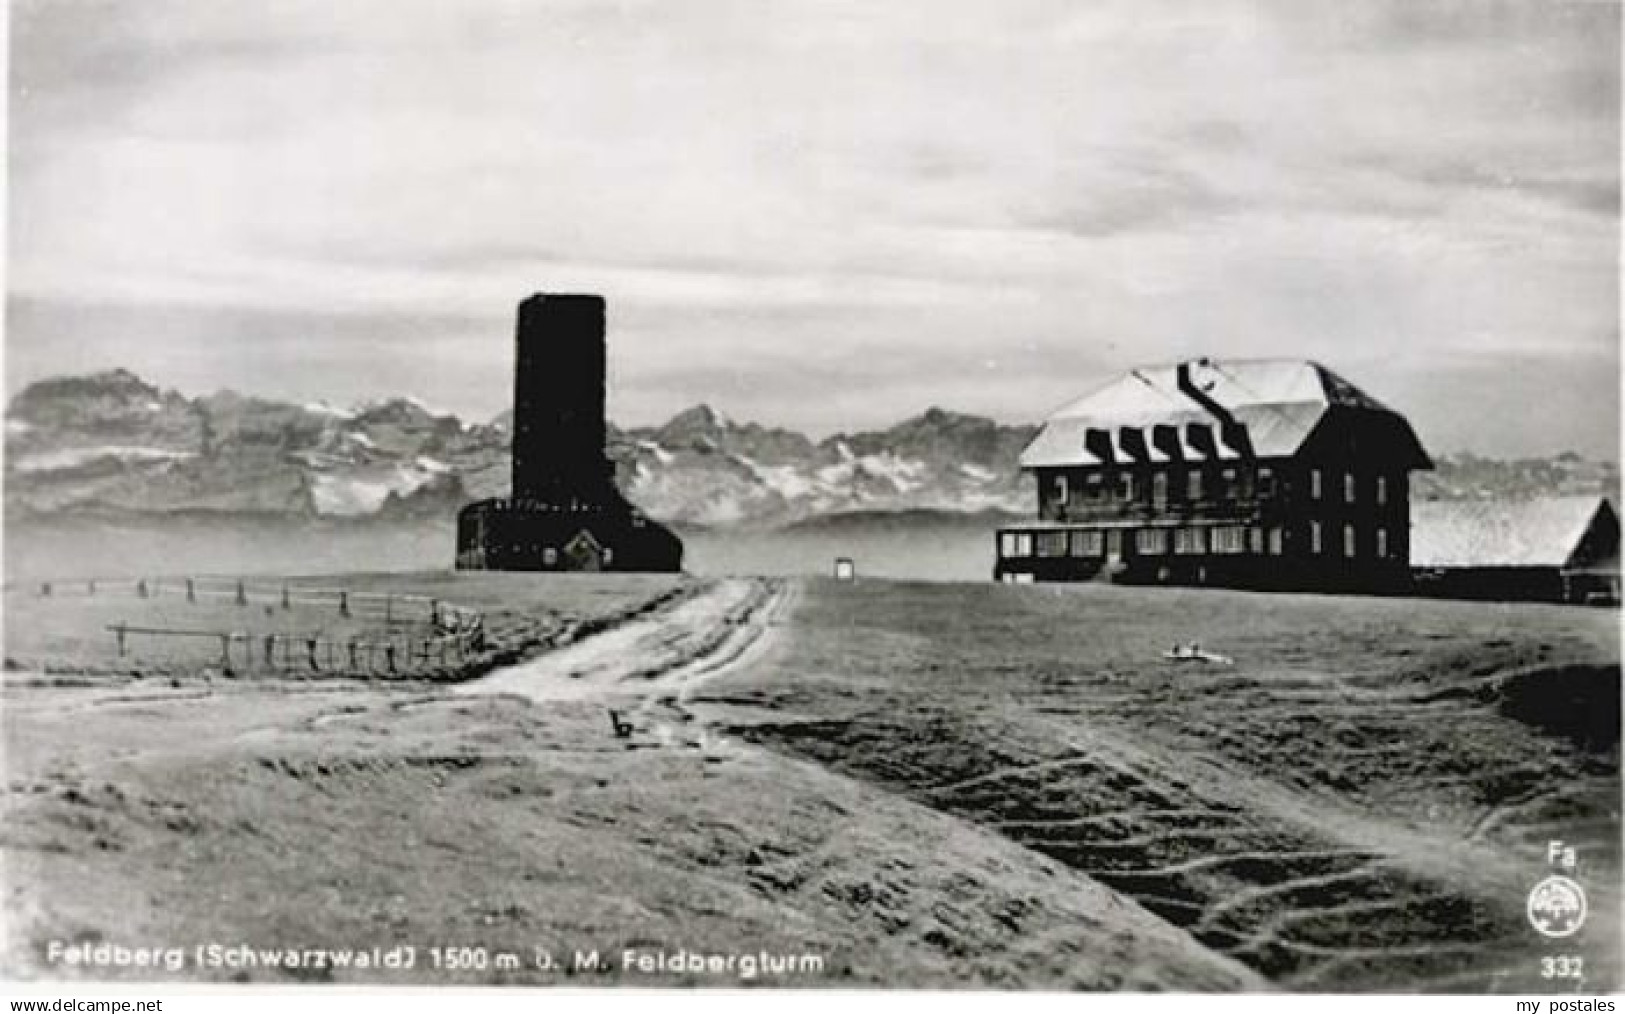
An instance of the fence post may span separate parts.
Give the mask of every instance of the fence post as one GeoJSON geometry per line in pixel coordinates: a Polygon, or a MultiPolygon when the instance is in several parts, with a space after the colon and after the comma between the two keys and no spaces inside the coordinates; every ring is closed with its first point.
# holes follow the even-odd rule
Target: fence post
{"type": "Polygon", "coordinates": [[[232,634],[222,634],[220,637],[222,652],[222,674],[226,676],[230,676],[234,674],[231,667],[230,648],[232,638],[232,634]]]}
{"type": "Polygon", "coordinates": [[[274,669],[275,665],[274,654],[276,635],[265,635],[263,643],[264,663],[266,668],[270,669],[274,669]]]}
{"type": "Polygon", "coordinates": [[[349,667],[352,672],[359,671],[358,654],[357,645],[355,639],[351,638],[348,643],[348,652],[349,667]]]}
{"type": "Polygon", "coordinates": [[[431,624],[434,629],[438,631],[440,627],[440,602],[436,599],[430,599],[430,614],[431,624]]]}
{"type": "Polygon", "coordinates": [[[93,597],[97,594],[97,584],[95,580],[89,580],[87,586],[88,594],[93,597]]]}
{"type": "Polygon", "coordinates": [[[392,674],[397,672],[396,661],[396,647],[395,642],[391,641],[387,643],[385,650],[387,669],[392,674]]]}
{"type": "Polygon", "coordinates": [[[385,620],[386,626],[392,623],[393,620],[392,611],[393,596],[386,594],[385,599],[385,620]]]}
{"type": "Polygon", "coordinates": [[[314,671],[320,671],[317,655],[317,639],[313,637],[307,639],[308,660],[310,669],[314,671]]]}
{"type": "Polygon", "coordinates": [[[238,580],[236,586],[236,593],[235,600],[237,605],[242,606],[247,605],[247,600],[245,584],[242,580],[238,580]]]}
{"type": "Polygon", "coordinates": [[[139,597],[144,599],[149,597],[150,593],[145,578],[138,581],[136,590],[139,597]]]}
{"type": "Polygon", "coordinates": [[[339,614],[344,617],[349,617],[351,614],[349,603],[349,595],[347,590],[341,590],[339,594],[339,614]]]}
{"type": "Polygon", "coordinates": [[[42,582],[40,586],[40,597],[51,597],[52,593],[52,587],[50,582],[42,582]]]}
{"type": "Polygon", "coordinates": [[[281,609],[288,610],[291,608],[290,595],[288,587],[284,585],[281,590],[281,609]]]}
{"type": "Polygon", "coordinates": [[[117,644],[117,652],[120,657],[126,655],[126,639],[127,633],[126,624],[121,620],[114,628],[117,644]]]}
{"type": "Polygon", "coordinates": [[[186,596],[189,603],[196,603],[196,593],[195,580],[189,576],[186,580],[186,596]]]}

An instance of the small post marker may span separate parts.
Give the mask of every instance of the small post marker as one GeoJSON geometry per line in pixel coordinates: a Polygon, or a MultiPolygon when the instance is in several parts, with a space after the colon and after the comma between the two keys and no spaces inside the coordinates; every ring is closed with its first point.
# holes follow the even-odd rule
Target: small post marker
{"type": "Polygon", "coordinates": [[[194,603],[197,601],[196,596],[196,586],[195,579],[188,577],[186,580],[186,598],[189,603],[194,603]]]}
{"type": "Polygon", "coordinates": [[[236,591],[235,600],[237,605],[246,607],[247,603],[246,589],[243,581],[239,580],[236,585],[236,591]]]}
{"type": "Polygon", "coordinates": [[[126,654],[126,644],[127,630],[126,625],[122,621],[113,627],[117,643],[117,654],[122,657],[126,654]]]}
{"type": "Polygon", "coordinates": [[[290,593],[288,588],[285,584],[281,590],[281,608],[288,611],[291,607],[290,593]]]}
{"type": "Polygon", "coordinates": [[[339,612],[341,616],[349,617],[351,614],[348,591],[340,591],[339,596],[339,612]]]}

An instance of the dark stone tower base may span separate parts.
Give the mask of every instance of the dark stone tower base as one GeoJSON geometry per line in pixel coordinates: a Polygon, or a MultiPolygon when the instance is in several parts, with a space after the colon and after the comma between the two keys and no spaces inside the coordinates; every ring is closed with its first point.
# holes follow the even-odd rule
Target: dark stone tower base
{"type": "Polygon", "coordinates": [[[458,513],[458,570],[674,572],[682,569],[683,545],[679,538],[664,526],[647,519],[624,502],[620,508],[561,509],[555,505],[532,500],[492,499],[471,503],[458,513]]]}
{"type": "Polygon", "coordinates": [[[679,571],[682,563],[683,544],[669,529],[644,517],[615,487],[612,464],[605,455],[605,344],[604,301],[595,295],[534,295],[519,305],[513,428],[512,497],[475,502],[463,508],[458,517],[456,566],[460,569],[535,571],[679,571]]]}

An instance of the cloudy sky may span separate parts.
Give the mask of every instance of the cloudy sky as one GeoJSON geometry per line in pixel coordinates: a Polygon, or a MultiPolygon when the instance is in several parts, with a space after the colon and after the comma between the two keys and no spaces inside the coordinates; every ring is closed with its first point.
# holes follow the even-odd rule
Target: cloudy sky
{"type": "Polygon", "coordinates": [[[476,419],[500,412],[508,398],[513,304],[533,290],[596,291],[610,298],[611,415],[637,425],[705,400],[735,415],[822,433],[889,423],[933,405],[1028,421],[1132,365],[1192,356],[1317,358],[1412,416],[1433,451],[1616,453],[1619,367],[1620,8],[1617,2],[1526,0],[1187,2],[1037,0],[206,0],[12,0],[7,384],[120,365],[193,395],[221,388],[338,404],[403,392],[476,419]]]}

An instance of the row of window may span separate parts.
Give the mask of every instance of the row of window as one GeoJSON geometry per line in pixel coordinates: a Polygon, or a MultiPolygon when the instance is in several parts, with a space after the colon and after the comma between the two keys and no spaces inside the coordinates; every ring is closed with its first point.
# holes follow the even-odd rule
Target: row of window
{"type": "MultiPolygon", "coordinates": [[[[1143,556],[1172,555],[1282,555],[1285,545],[1285,533],[1282,527],[1214,526],[1177,528],[1145,528],[1132,531],[1134,553],[1143,556]]],[[[1123,529],[1062,531],[1002,532],[999,552],[1002,558],[1120,557],[1125,546],[1123,529]]],[[[1362,539],[1355,524],[1342,525],[1342,555],[1351,559],[1363,555],[1382,560],[1390,556],[1389,532],[1385,527],[1373,528],[1368,539],[1362,539]]],[[[1321,521],[1310,521],[1310,552],[1317,555],[1327,553],[1327,534],[1321,521]]]]}
{"type": "MultiPolygon", "coordinates": [[[[1131,502],[1146,492],[1146,488],[1132,472],[1115,473],[1110,484],[1100,472],[1086,474],[1080,488],[1073,488],[1064,474],[1056,476],[1053,498],[1059,503],[1082,503],[1114,499],[1131,502]]],[[[1234,498],[1244,490],[1248,476],[1236,468],[1228,467],[1218,471],[1216,487],[1211,491],[1219,498],[1234,498]]],[[[1184,498],[1196,502],[1203,499],[1206,481],[1202,471],[1192,469],[1185,473],[1184,498]]],[[[1169,496],[1169,472],[1157,471],[1150,475],[1149,493],[1154,502],[1166,502],[1169,496]]],[[[1258,495],[1268,495],[1274,489],[1274,472],[1270,467],[1261,467],[1252,475],[1258,495]]]]}
{"type": "MultiPolygon", "coordinates": [[[[1342,494],[1345,503],[1357,503],[1359,494],[1359,484],[1357,474],[1345,471],[1342,475],[1342,494]]],[[[1310,499],[1319,500],[1324,497],[1324,479],[1322,469],[1312,468],[1309,472],[1310,499]]],[[[1385,505],[1388,501],[1388,482],[1385,476],[1374,476],[1373,495],[1374,502],[1379,505],[1385,505]]]]}
{"type": "MultiPolygon", "coordinates": [[[[1115,499],[1128,502],[1144,494],[1145,489],[1133,472],[1116,473],[1109,484],[1101,473],[1093,472],[1086,475],[1080,488],[1073,488],[1065,474],[1056,475],[1053,491],[1054,501],[1061,504],[1084,503],[1115,499]]],[[[1249,477],[1255,495],[1268,498],[1275,490],[1275,475],[1272,468],[1264,465],[1250,475],[1244,470],[1228,466],[1217,473],[1218,482],[1212,492],[1219,499],[1235,498],[1247,490],[1249,477]]],[[[1185,473],[1184,499],[1198,501],[1204,497],[1206,479],[1203,471],[1193,469],[1185,473]]],[[[1160,503],[1168,500],[1170,477],[1166,470],[1151,473],[1149,490],[1152,501],[1160,503]]],[[[1359,479],[1354,473],[1345,471],[1342,475],[1343,497],[1346,503],[1357,503],[1359,492],[1359,479]]],[[[1309,470],[1309,495],[1312,500],[1324,499],[1325,474],[1322,469],[1314,468],[1309,470]]],[[[1372,491],[1374,502],[1384,506],[1388,501],[1388,481],[1386,476],[1375,476],[1372,491]]]]}

